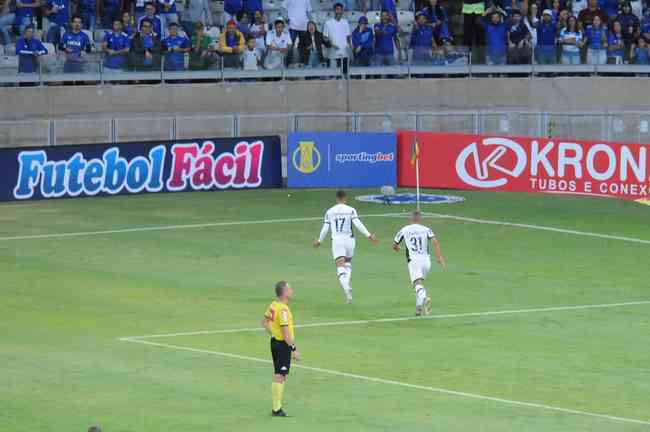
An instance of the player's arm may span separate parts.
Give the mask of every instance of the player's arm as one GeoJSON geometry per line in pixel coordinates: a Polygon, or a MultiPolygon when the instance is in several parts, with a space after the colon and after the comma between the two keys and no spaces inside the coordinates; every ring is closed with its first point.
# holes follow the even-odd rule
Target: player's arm
{"type": "Polygon", "coordinates": [[[363,223],[355,213],[352,218],[352,222],[354,225],[360,232],[374,243],[378,242],[375,235],[370,233],[363,223]]]}
{"type": "Polygon", "coordinates": [[[440,244],[437,238],[433,237],[435,238],[432,238],[432,243],[433,243],[436,256],[438,263],[442,266],[443,270],[446,269],[446,265],[445,260],[442,254],[440,244]]]}
{"type": "Polygon", "coordinates": [[[393,242],[392,248],[397,252],[399,252],[401,249],[400,244],[402,243],[403,239],[403,235],[401,229],[396,235],[393,242]]]}
{"type": "Polygon", "coordinates": [[[316,248],[318,248],[324,240],[329,230],[330,226],[328,215],[326,213],[323,225],[319,235],[318,239],[314,240],[313,245],[316,248]]]}

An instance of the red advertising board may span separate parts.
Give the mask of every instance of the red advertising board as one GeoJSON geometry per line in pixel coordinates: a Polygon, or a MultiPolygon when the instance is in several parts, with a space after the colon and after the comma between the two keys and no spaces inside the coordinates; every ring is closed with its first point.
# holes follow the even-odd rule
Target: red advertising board
{"type": "MultiPolygon", "coordinates": [[[[617,197],[636,200],[650,198],[650,145],[574,140],[551,138],[517,137],[417,132],[420,159],[420,179],[422,187],[456,189],[559,193],[617,197]]],[[[416,184],[415,168],[411,163],[412,150],[416,132],[401,130],[398,134],[398,185],[412,187],[416,184]]]]}

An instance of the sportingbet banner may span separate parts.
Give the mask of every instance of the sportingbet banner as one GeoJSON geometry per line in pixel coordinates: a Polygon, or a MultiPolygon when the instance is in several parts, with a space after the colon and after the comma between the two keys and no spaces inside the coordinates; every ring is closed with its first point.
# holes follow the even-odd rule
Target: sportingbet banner
{"type": "Polygon", "coordinates": [[[396,134],[390,133],[310,132],[289,133],[287,160],[288,187],[301,188],[324,187],[376,187],[386,185],[396,186],[397,180],[396,134]]]}
{"type": "MultiPolygon", "coordinates": [[[[418,132],[417,137],[419,152],[421,186],[437,188],[526,192],[540,192],[618,197],[628,199],[641,199],[650,197],[650,162],[649,157],[650,145],[574,140],[554,138],[510,137],[495,135],[473,135],[418,132]]],[[[403,186],[416,186],[416,177],[412,156],[416,132],[401,130],[398,134],[398,185],[403,186]]]]}
{"type": "Polygon", "coordinates": [[[0,201],[23,200],[167,192],[174,192],[281,187],[282,179],[280,138],[276,136],[263,137],[199,139],[170,142],[142,142],[111,145],[86,145],[0,149],[0,201]]]}

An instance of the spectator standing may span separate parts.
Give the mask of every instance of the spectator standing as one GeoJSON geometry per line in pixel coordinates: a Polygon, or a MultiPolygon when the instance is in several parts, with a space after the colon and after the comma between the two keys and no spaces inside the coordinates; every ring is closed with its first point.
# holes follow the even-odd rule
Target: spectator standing
{"type": "Polygon", "coordinates": [[[588,0],[587,8],[583,9],[578,16],[578,20],[581,28],[583,30],[593,23],[594,17],[597,15],[600,19],[602,25],[606,26],[608,18],[606,14],[598,7],[598,0],[588,0]]]}
{"type": "Polygon", "coordinates": [[[352,45],[354,57],[353,65],[357,66],[366,67],[370,66],[373,58],[374,50],[374,36],[372,31],[368,25],[368,20],[366,16],[361,16],[358,21],[358,25],[352,33],[352,45]]]}
{"type": "Polygon", "coordinates": [[[191,44],[187,37],[178,34],[178,23],[174,22],[170,22],[168,26],[168,36],[161,41],[162,51],[165,52],[165,59],[164,66],[166,71],[183,71],[185,68],[185,54],[190,52],[191,48],[191,44]]]}
{"type": "Polygon", "coordinates": [[[70,20],[70,4],[69,0],[47,0],[45,8],[45,14],[48,18],[50,24],[47,33],[47,42],[55,45],[55,46],[59,45],[61,39],[61,35],[70,20]]]}
{"type": "Polygon", "coordinates": [[[78,11],[82,18],[83,22],[83,28],[93,31],[96,27],[97,21],[99,20],[100,0],[79,0],[78,5],[78,11]]]}
{"type": "Polygon", "coordinates": [[[493,7],[486,11],[485,34],[487,49],[486,63],[489,65],[501,65],[506,63],[507,45],[507,29],[506,25],[503,21],[503,14],[493,7]]]}
{"type": "Polygon", "coordinates": [[[246,48],[243,55],[243,70],[248,71],[254,71],[258,70],[261,60],[259,53],[256,47],[256,43],[254,38],[250,37],[246,42],[246,48]]]}
{"type": "Polygon", "coordinates": [[[577,65],[581,64],[581,50],[584,44],[583,35],[578,26],[577,17],[571,16],[567,22],[567,26],[560,31],[559,42],[562,48],[561,55],[561,62],[565,65],[577,65]]]}
{"type": "Polygon", "coordinates": [[[595,15],[593,21],[592,25],[588,26],[585,31],[585,37],[587,44],[587,63],[591,65],[599,65],[606,64],[607,60],[607,29],[605,28],[599,15],[595,15]]]}
{"type": "Polygon", "coordinates": [[[282,68],[285,63],[289,51],[292,47],[291,38],[288,32],[285,32],[285,25],[283,20],[279,19],[274,22],[274,30],[268,33],[266,37],[266,45],[267,49],[264,61],[264,67],[267,69],[277,69],[282,68]]]}
{"type": "Polygon", "coordinates": [[[397,26],[391,22],[390,14],[386,11],[382,11],[381,15],[380,22],[374,25],[375,47],[375,64],[378,66],[390,66],[395,65],[395,47],[397,47],[398,59],[401,63],[402,58],[401,49],[397,26]]]}
{"type": "Polygon", "coordinates": [[[150,2],[148,2],[145,7],[145,14],[138,22],[138,30],[142,32],[142,24],[146,19],[152,26],[152,32],[160,38],[163,33],[163,24],[161,19],[156,13],[156,8],[154,4],[150,2]]]}
{"type": "Polygon", "coordinates": [[[263,9],[262,0],[242,0],[242,9],[251,16],[251,17],[256,15],[254,14],[259,11],[259,12],[264,13],[263,9]]]}
{"type": "Polygon", "coordinates": [[[349,24],[347,20],[343,19],[343,12],[344,6],[340,3],[336,3],[334,7],[334,17],[325,22],[323,34],[330,44],[329,55],[330,67],[342,67],[344,75],[347,73],[348,59],[349,55],[348,50],[351,44],[351,34],[349,24]]]}
{"type": "Polygon", "coordinates": [[[625,54],[625,44],[623,30],[620,21],[615,20],[611,24],[611,28],[608,34],[608,41],[607,48],[608,58],[607,63],[609,64],[622,65],[625,54]]]}
{"type": "Polygon", "coordinates": [[[139,22],[141,18],[145,15],[145,8],[147,1],[148,0],[134,0],[133,2],[134,6],[133,13],[134,13],[135,23],[139,22]]]}
{"type": "Polygon", "coordinates": [[[224,0],[223,26],[226,26],[229,21],[235,19],[243,8],[242,4],[242,0],[224,0]]]}
{"type": "Polygon", "coordinates": [[[88,36],[82,30],[82,19],[78,15],[72,18],[70,27],[61,38],[60,51],[65,53],[64,73],[82,73],[84,68],[84,58],[85,54],[90,53],[92,48],[92,43],[88,36]]]}
{"type": "Polygon", "coordinates": [[[426,16],[428,21],[434,28],[434,34],[437,43],[443,44],[452,42],[452,37],[449,29],[447,12],[438,2],[438,0],[429,0],[429,4],[419,12],[423,12],[426,16]]]}
{"type": "Polygon", "coordinates": [[[114,18],[119,16],[123,9],[122,0],[100,0],[100,18],[101,28],[112,28],[112,23],[114,18]]]}
{"type": "Polygon", "coordinates": [[[416,16],[416,25],[413,29],[411,34],[410,45],[412,52],[412,63],[416,65],[431,65],[433,60],[433,50],[437,47],[434,36],[433,27],[427,24],[427,19],[424,13],[418,13],[416,16]]]}
{"type": "Polygon", "coordinates": [[[122,28],[124,33],[126,33],[129,38],[133,37],[136,32],[136,30],[134,26],[133,25],[131,14],[128,12],[124,12],[122,15],[122,28]]]}
{"type": "Polygon", "coordinates": [[[524,19],[524,23],[527,27],[531,35],[531,46],[536,48],[537,44],[537,28],[539,24],[539,11],[537,3],[532,3],[528,8],[526,15],[524,19]]]}
{"type": "Polygon", "coordinates": [[[136,70],[160,70],[161,48],[161,44],[160,37],[154,31],[153,25],[152,21],[147,18],[143,18],[140,23],[140,31],[131,39],[130,62],[136,70]]]}
{"type": "Polygon", "coordinates": [[[206,26],[211,27],[213,22],[212,18],[212,14],[208,0],[185,0],[185,7],[181,15],[181,25],[189,38],[193,37],[198,23],[200,22],[204,28],[206,26]]]}
{"type": "Polygon", "coordinates": [[[190,53],[189,66],[191,70],[203,70],[208,68],[213,63],[210,50],[211,46],[213,42],[210,36],[205,33],[205,28],[202,22],[198,21],[195,25],[195,29],[191,41],[192,49],[190,53]]]}
{"type": "Polygon", "coordinates": [[[585,9],[586,9],[588,4],[588,0],[573,0],[572,3],[572,15],[578,17],[581,12],[585,9]]]}
{"type": "Polygon", "coordinates": [[[2,35],[2,42],[4,46],[12,42],[11,36],[8,29],[12,27],[15,20],[15,14],[11,10],[11,0],[0,0],[0,35],[2,35]]]}
{"type": "Polygon", "coordinates": [[[163,30],[168,28],[169,23],[173,22],[178,23],[179,20],[177,12],[176,1],[174,0],[157,0],[157,11],[158,15],[162,21],[161,25],[163,30]]]}
{"type": "Polygon", "coordinates": [[[219,43],[217,50],[223,57],[223,65],[227,68],[238,68],[240,64],[240,58],[245,46],[245,42],[244,37],[237,28],[237,24],[234,20],[230,20],[227,24],[226,29],[220,36],[219,43]]]}
{"type": "Polygon", "coordinates": [[[556,63],[556,45],[557,29],[555,24],[552,19],[552,11],[548,9],[545,9],[542,15],[542,19],[537,28],[537,35],[536,58],[538,63],[543,65],[554,64],[556,63]]]}
{"type": "Polygon", "coordinates": [[[464,0],[462,9],[463,19],[463,45],[467,47],[471,50],[475,47],[480,47],[485,44],[485,40],[483,32],[483,17],[485,13],[485,4],[484,0],[464,0]]]}
{"type": "Polygon", "coordinates": [[[48,53],[47,49],[43,45],[40,40],[34,37],[34,25],[30,25],[26,27],[23,37],[22,37],[17,40],[15,50],[19,60],[18,71],[20,73],[36,73],[38,70],[38,61],[39,57],[48,53]]]}
{"type": "Polygon", "coordinates": [[[601,10],[604,12],[608,19],[608,21],[615,19],[619,12],[619,0],[599,0],[601,10]]]}
{"type": "Polygon", "coordinates": [[[119,18],[114,19],[112,31],[105,34],[101,46],[105,55],[103,65],[104,68],[110,70],[122,70],[127,62],[130,49],[131,41],[128,35],[123,30],[122,20],[119,18]]]}
{"type": "Polygon", "coordinates": [[[288,18],[288,24],[292,42],[294,45],[301,34],[307,31],[307,25],[311,17],[312,8],[310,0],[283,0],[283,7],[285,11],[285,14],[288,18]]]}
{"type": "Polygon", "coordinates": [[[530,43],[531,37],[530,33],[527,27],[523,22],[521,12],[517,9],[511,9],[511,22],[508,31],[508,64],[530,64],[531,56],[531,47],[530,43]]]}
{"type": "Polygon", "coordinates": [[[619,14],[615,19],[620,22],[622,26],[623,34],[626,46],[630,47],[635,37],[639,31],[640,27],[640,22],[638,17],[633,13],[631,5],[629,1],[624,1],[621,8],[621,12],[619,14]]]}
{"type": "Polygon", "coordinates": [[[27,26],[34,24],[37,11],[37,9],[41,7],[42,4],[40,0],[16,0],[16,5],[14,25],[20,34],[22,34],[27,26]]]}
{"type": "MultiPolygon", "coordinates": [[[[390,17],[393,24],[398,25],[397,9],[396,7],[395,0],[380,0],[380,11],[387,11],[390,17]]],[[[347,10],[351,10],[348,5],[346,6],[347,10]]]]}
{"type": "Polygon", "coordinates": [[[323,48],[328,47],[329,43],[318,29],[315,22],[311,21],[308,23],[306,33],[301,34],[298,40],[298,49],[300,57],[300,62],[308,68],[318,68],[326,61],[323,52],[323,48]]]}
{"type": "Polygon", "coordinates": [[[240,32],[244,35],[246,41],[250,35],[251,29],[251,24],[249,15],[245,11],[241,11],[238,17],[237,22],[237,27],[240,32]]]}
{"type": "Polygon", "coordinates": [[[258,11],[254,16],[254,20],[250,28],[250,33],[251,37],[255,38],[256,44],[256,48],[260,57],[263,57],[266,47],[266,38],[268,27],[266,16],[262,13],[258,11]]]}
{"type": "Polygon", "coordinates": [[[648,44],[644,38],[639,37],[636,43],[631,46],[630,58],[635,64],[644,65],[650,65],[650,52],[648,44]]]}

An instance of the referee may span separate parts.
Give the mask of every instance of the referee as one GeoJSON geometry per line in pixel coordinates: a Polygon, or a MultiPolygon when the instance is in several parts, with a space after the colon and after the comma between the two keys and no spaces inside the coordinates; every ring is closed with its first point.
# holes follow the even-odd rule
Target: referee
{"type": "Polygon", "coordinates": [[[300,361],[300,354],[295,346],[293,316],[289,308],[288,304],[293,294],[293,290],[287,281],[276,282],[275,289],[276,299],[267,307],[262,324],[272,337],[270,343],[274,367],[274,373],[272,387],[272,417],[285,417],[289,416],[282,409],[284,386],[290,367],[292,355],[296,361],[300,361]]]}

